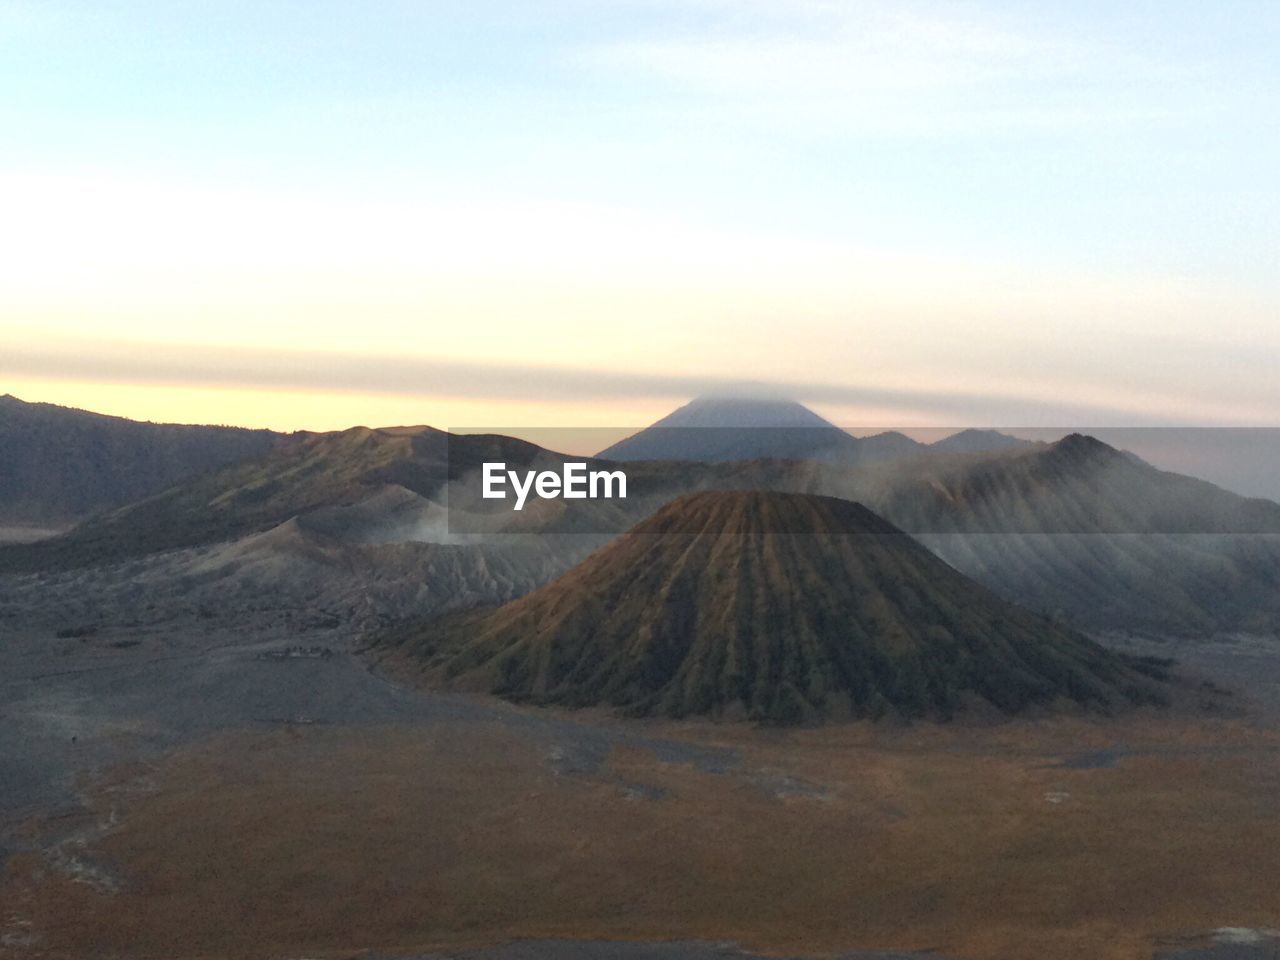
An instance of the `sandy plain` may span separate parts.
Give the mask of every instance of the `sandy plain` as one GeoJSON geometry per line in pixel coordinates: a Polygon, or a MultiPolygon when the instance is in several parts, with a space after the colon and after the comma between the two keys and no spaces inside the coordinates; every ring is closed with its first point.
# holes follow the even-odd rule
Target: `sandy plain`
{"type": "Polygon", "coordinates": [[[0,647],[0,957],[249,957],[448,956],[507,942],[571,941],[593,957],[624,956],[612,942],[684,941],[682,958],[728,947],[789,956],[842,956],[856,951],[927,952],[951,958],[1109,958],[1269,956],[1275,942],[1200,944],[1215,929],[1280,927],[1280,648],[1246,638],[1178,650],[1189,667],[1241,691],[1212,713],[1140,711],[1116,718],[1052,717],[996,723],[846,725],[787,731],[708,723],[651,723],[516,707],[496,700],[421,690],[357,652],[343,631],[282,625],[264,634],[170,623],[57,639],[45,629],[12,630],[0,647]]]}

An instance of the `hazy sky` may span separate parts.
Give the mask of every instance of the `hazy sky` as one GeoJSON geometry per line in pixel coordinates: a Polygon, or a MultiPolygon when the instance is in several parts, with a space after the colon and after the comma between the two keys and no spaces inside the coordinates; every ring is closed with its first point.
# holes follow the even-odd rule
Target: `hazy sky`
{"type": "Polygon", "coordinates": [[[742,380],[781,385],[841,424],[1280,424],[1280,3],[1176,2],[879,3],[766,0],[395,3],[0,0],[0,392],[146,418],[320,428],[366,423],[629,425],[647,423],[693,392],[742,380]]]}

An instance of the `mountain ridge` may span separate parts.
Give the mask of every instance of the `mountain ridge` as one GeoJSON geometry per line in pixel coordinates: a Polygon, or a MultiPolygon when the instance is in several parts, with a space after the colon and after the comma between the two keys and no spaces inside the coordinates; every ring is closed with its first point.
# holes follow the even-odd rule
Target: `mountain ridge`
{"type": "Polygon", "coordinates": [[[895,429],[856,437],[796,401],[791,399],[708,395],[694,398],[648,426],[596,453],[597,458],[627,462],[646,460],[684,460],[706,462],[760,459],[806,459],[855,466],[933,454],[976,453],[1030,446],[1034,443],[992,430],[962,430],[933,444],[923,443],[895,429]]]}
{"type": "Polygon", "coordinates": [[[46,403],[30,403],[5,393],[0,402],[0,521],[57,524],[73,523],[95,513],[144,498],[207,471],[266,453],[285,434],[237,427],[145,422],[46,403]]]}
{"type": "MultiPolygon", "coordinates": [[[[630,491],[627,501],[540,501],[516,515],[501,501],[481,500],[474,471],[481,461],[504,460],[513,468],[538,464],[554,469],[569,458],[511,437],[472,435],[455,437],[427,427],[358,429],[329,434],[296,434],[277,442],[267,454],[182,481],[163,492],[104,512],[60,536],[30,544],[0,546],[0,573],[64,570],[109,564],[161,551],[233,540],[330,507],[372,504],[358,513],[369,529],[351,536],[414,538],[413,530],[447,528],[458,534],[585,535],[599,539],[625,530],[681,494],[702,489],[759,489],[830,495],[863,503],[924,543],[959,570],[1007,598],[1094,629],[1135,629],[1182,635],[1208,635],[1241,630],[1268,634],[1280,632],[1280,505],[1263,499],[1240,497],[1204,481],[1156,469],[1101,442],[1072,439],[976,454],[953,454],[852,467],[809,460],[760,460],[711,463],[636,462],[627,466],[630,491]],[[387,503],[377,495],[390,484],[433,502],[434,521],[410,524],[392,510],[382,522],[372,516],[387,503]]],[[[552,550],[530,582],[559,573],[552,550]]]]}

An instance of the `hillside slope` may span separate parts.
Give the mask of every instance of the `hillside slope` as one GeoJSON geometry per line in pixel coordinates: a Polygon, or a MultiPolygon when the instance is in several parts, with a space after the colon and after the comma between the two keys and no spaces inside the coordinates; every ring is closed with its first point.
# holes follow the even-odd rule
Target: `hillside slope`
{"type": "Polygon", "coordinates": [[[1095,630],[1133,629],[1188,636],[1234,631],[1280,634],[1280,504],[1242,497],[1206,482],[1157,469],[1092,438],[1073,434],[1054,444],[1001,454],[918,463],[915,470],[874,472],[834,484],[834,489],[863,499],[961,571],[1016,602],[1095,630]]]}
{"type": "Polygon", "coordinates": [[[496,610],[449,618],[403,636],[397,641],[425,660],[431,673],[459,686],[486,690],[513,699],[578,707],[603,703],[635,714],[735,716],[780,723],[896,713],[945,717],[979,699],[1008,713],[1065,699],[1100,709],[1161,698],[1156,684],[1132,664],[1060,625],[1003,601],[945,564],[907,535],[858,504],[826,497],[760,492],[710,492],[680,498],[546,587],[496,610]]]}
{"type": "Polygon", "coordinates": [[[9,395],[0,396],[0,522],[66,524],[103,510],[153,495],[181,481],[222,466],[266,453],[283,436],[269,431],[228,427],[146,423],[43,403],[27,403],[9,395]]]}
{"type": "Polygon", "coordinates": [[[1244,534],[1280,531],[1280,505],[1267,500],[1241,497],[1205,481],[1157,469],[1094,438],[1073,433],[1052,444],[965,457],[940,458],[911,464],[910,469],[884,468],[854,479],[855,485],[874,502],[878,510],[912,533],[963,532],[987,533],[1244,534]]]}
{"type": "Polygon", "coordinates": [[[475,470],[482,461],[495,459],[521,465],[549,455],[539,447],[509,437],[479,436],[454,437],[429,427],[374,429],[359,427],[337,433],[297,434],[283,439],[266,455],[204,474],[149,498],[93,518],[64,535],[36,543],[0,548],[0,572],[85,566],[177,548],[224,541],[271,528],[290,519],[323,508],[356,504],[393,485],[427,498],[435,497],[449,480],[475,470]]]}
{"type": "Polygon", "coordinates": [[[0,571],[57,570],[119,561],[163,550],[227,541],[269,529],[289,519],[359,504],[359,531],[341,533],[343,539],[383,542],[437,539],[440,528],[465,537],[495,533],[554,534],[543,570],[548,576],[568,568],[572,550],[556,570],[554,540],[567,533],[607,537],[627,529],[686,492],[716,489],[769,490],[828,495],[861,502],[928,546],[955,567],[1010,600],[1093,629],[1138,629],[1193,636],[1237,630],[1280,634],[1280,504],[1241,497],[1205,482],[1159,470],[1088,437],[968,455],[933,456],[855,467],[811,460],[760,460],[705,463],[649,461],[626,464],[630,493],[625,501],[535,501],[516,514],[506,502],[480,499],[477,467],[487,460],[504,460],[511,468],[556,467],[567,458],[511,437],[450,435],[424,427],[296,435],[279,441],[267,455],[198,476],[140,502],[100,515],[64,536],[29,545],[0,547],[0,571]],[[424,498],[411,519],[387,492],[394,487],[424,498]]]}

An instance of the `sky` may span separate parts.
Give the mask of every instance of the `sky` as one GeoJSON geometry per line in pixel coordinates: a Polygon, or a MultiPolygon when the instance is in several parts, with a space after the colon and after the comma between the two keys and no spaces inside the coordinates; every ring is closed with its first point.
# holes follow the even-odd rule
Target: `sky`
{"type": "Polygon", "coordinates": [[[0,0],[0,392],[151,420],[317,429],[408,423],[474,427],[645,425],[696,393],[750,386],[794,395],[842,426],[1017,425],[1280,425],[1280,56],[1280,5],[1270,2],[828,2],[820,0],[557,0],[545,2],[251,2],[0,0]]]}

